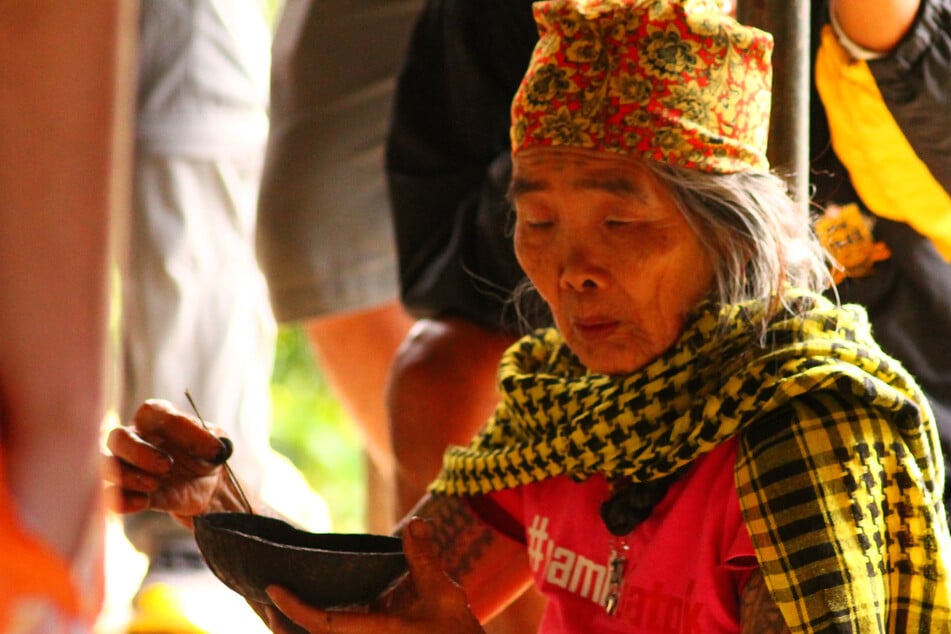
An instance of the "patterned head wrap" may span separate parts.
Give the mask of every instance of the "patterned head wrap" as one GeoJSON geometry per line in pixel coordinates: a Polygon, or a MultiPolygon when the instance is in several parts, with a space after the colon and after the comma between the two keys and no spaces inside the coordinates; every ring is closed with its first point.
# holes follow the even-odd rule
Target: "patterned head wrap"
{"type": "Polygon", "coordinates": [[[769,123],[772,38],[768,33],[742,25],[722,13],[716,0],[551,0],[533,5],[540,36],[528,69],[513,102],[511,137],[513,154],[532,146],[571,146],[643,157],[672,165],[716,173],[768,170],[765,152],[769,123]]]}

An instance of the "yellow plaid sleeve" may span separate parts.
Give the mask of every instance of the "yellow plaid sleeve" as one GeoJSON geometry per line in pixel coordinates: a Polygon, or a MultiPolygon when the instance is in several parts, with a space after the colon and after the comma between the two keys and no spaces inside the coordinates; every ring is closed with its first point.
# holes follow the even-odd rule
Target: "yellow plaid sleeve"
{"type": "Polygon", "coordinates": [[[947,532],[938,482],[931,475],[934,465],[922,465],[912,456],[923,455],[916,443],[928,443],[928,439],[899,435],[896,425],[845,392],[823,391],[793,400],[790,406],[747,429],[741,437],[736,473],[740,502],[765,579],[792,632],[951,632],[947,564],[938,553],[948,552],[947,532]]]}

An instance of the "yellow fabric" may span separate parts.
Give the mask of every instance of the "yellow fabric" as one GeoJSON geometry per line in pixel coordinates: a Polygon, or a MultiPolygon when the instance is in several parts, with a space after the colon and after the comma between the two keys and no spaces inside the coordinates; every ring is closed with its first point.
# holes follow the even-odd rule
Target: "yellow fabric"
{"type": "Polygon", "coordinates": [[[906,223],[932,240],[938,251],[951,262],[951,197],[934,178],[926,166],[917,156],[888,109],[866,62],[853,60],[836,38],[830,26],[823,28],[816,64],[816,84],[827,114],[833,147],[836,154],[848,170],[853,186],[868,209],[879,216],[906,223]]]}
{"type": "Polygon", "coordinates": [[[833,279],[836,284],[841,283],[844,279],[865,277],[872,274],[875,263],[889,258],[892,254],[885,243],[874,241],[869,220],[861,212],[857,204],[852,203],[841,207],[831,205],[827,207],[823,215],[816,220],[814,228],[819,240],[836,264],[832,271],[833,279]]]}
{"type": "Polygon", "coordinates": [[[642,483],[671,475],[731,437],[740,435],[735,477],[741,506],[766,581],[792,632],[837,631],[866,632],[937,631],[951,619],[951,542],[943,506],[944,470],[931,410],[912,377],[873,342],[864,310],[856,306],[837,308],[820,296],[792,291],[784,300],[796,310],[773,317],[762,340],[756,333],[769,309],[762,301],[721,308],[709,302],[698,308],[674,347],[639,371],[626,377],[591,374],[579,363],[555,329],[545,329],[522,339],[505,352],[498,375],[502,399],[492,419],[468,447],[449,448],[444,458],[444,468],[430,490],[450,495],[475,495],[565,475],[581,480],[595,474],[642,483]]]}
{"type": "Polygon", "coordinates": [[[179,590],[167,583],[156,583],[142,589],[135,599],[135,614],[127,629],[126,634],[207,634],[206,630],[197,626],[184,614],[179,597],[179,590]]]}

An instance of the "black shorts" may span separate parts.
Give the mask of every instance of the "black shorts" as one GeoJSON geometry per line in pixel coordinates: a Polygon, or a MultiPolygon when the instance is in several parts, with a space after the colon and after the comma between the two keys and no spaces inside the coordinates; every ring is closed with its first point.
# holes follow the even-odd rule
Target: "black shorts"
{"type": "MultiPolygon", "coordinates": [[[[398,83],[392,125],[387,145],[387,165],[398,254],[401,297],[408,310],[417,317],[458,315],[490,328],[519,332],[519,315],[512,301],[512,292],[524,277],[515,258],[511,240],[512,214],[506,195],[511,172],[509,132],[510,106],[538,37],[529,0],[428,0],[416,26],[398,83]]],[[[545,310],[539,317],[535,308],[528,307],[529,327],[548,323],[545,310]]]]}

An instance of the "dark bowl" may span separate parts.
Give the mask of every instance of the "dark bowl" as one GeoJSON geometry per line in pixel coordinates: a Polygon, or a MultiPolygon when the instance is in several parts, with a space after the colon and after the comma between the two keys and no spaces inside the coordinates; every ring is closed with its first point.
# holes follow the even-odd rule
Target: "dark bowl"
{"type": "Polygon", "coordinates": [[[195,534],[198,547],[213,573],[230,588],[248,599],[266,604],[272,604],[264,589],[271,584],[283,586],[311,605],[326,608],[369,604],[406,572],[407,567],[399,538],[373,534],[327,534],[311,533],[297,529],[278,519],[242,513],[211,513],[194,518],[195,534]]]}

